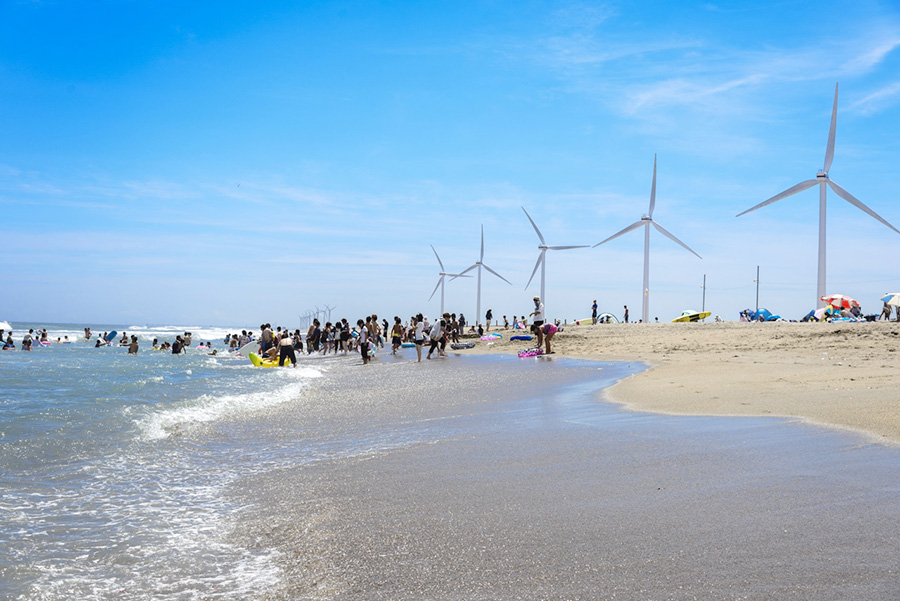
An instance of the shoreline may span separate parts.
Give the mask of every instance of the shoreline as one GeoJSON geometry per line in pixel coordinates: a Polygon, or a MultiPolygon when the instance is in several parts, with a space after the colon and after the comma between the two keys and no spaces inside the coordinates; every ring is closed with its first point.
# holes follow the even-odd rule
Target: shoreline
{"type": "MultiPolygon", "coordinates": [[[[841,323],[775,323],[715,322],[711,323],[610,324],[591,326],[566,325],[551,341],[555,356],[598,361],[645,362],[649,368],[602,391],[605,399],[629,409],[670,415],[772,417],[792,418],[835,429],[853,431],[877,443],[900,446],[900,322],[841,323]]],[[[467,353],[512,353],[533,343],[507,341],[512,330],[496,330],[505,336],[490,346],[481,341],[467,353]]]]}

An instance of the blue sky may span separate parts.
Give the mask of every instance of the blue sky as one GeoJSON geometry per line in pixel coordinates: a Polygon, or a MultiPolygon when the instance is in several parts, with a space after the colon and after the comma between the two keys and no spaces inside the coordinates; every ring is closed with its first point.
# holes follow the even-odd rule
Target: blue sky
{"type": "MultiPolygon", "coordinates": [[[[814,188],[737,219],[735,215],[815,173],[822,167],[835,85],[840,82],[836,149],[830,177],[900,229],[896,174],[900,153],[900,8],[894,2],[452,2],[96,2],[10,1],[0,3],[0,221],[5,243],[0,259],[4,288],[0,320],[251,325],[266,321],[293,325],[311,307],[332,305],[339,316],[437,314],[440,294],[429,301],[439,270],[429,245],[435,245],[448,271],[463,270],[478,258],[481,225],[485,231],[485,262],[514,284],[484,275],[481,309],[509,315],[528,312],[540,278],[524,289],[538,255],[538,240],[520,207],[526,207],[550,244],[595,244],[641,217],[648,207],[654,153],[659,157],[655,219],[702,256],[702,261],[658,234],[651,237],[650,316],[669,321],[685,309],[701,308],[703,274],[707,275],[706,308],[730,320],[755,303],[757,264],[761,270],[760,305],[796,319],[815,305],[818,196],[814,188]]],[[[639,230],[597,248],[548,253],[547,306],[552,318],[588,317],[594,297],[603,311],[640,313],[643,241],[639,230]]],[[[852,295],[875,313],[882,293],[900,290],[900,236],[830,193],[828,205],[828,290],[852,295]]],[[[475,279],[447,282],[447,309],[475,317],[475,279]]]]}

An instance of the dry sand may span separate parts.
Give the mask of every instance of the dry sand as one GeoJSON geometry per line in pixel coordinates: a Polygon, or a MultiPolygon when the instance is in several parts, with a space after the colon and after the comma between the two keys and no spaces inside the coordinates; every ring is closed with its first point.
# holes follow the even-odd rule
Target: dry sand
{"type": "MultiPolygon", "coordinates": [[[[884,443],[900,445],[900,322],[841,323],[722,323],[607,324],[594,326],[567,326],[553,338],[552,349],[557,356],[608,361],[644,361],[652,368],[616,384],[605,392],[607,398],[636,410],[685,415],[746,416],[779,416],[796,418],[831,427],[854,430],[884,443]]],[[[500,330],[504,338],[491,345],[480,341],[472,352],[509,353],[534,344],[507,340],[514,330],[500,330]]]]}

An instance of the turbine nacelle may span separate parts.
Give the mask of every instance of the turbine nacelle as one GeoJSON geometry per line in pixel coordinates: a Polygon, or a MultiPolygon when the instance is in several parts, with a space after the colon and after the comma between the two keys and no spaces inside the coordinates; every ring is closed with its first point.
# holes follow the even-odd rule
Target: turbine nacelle
{"type": "Polygon", "coordinates": [[[817,171],[816,179],[819,180],[829,180],[827,171],[819,171],[818,173],[817,171]]]}

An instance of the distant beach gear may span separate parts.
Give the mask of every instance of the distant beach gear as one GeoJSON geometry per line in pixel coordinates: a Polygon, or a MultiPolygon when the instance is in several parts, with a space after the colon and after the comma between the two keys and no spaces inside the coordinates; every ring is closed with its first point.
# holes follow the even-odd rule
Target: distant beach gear
{"type": "Polygon", "coordinates": [[[532,340],[533,337],[530,335],[515,335],[510,338],[511,341],[528,341],[532,340]]]}
{"type": "MultiPolygon", "coordinates": [[[[270,368],[279,366],[279,361],[276,359],[272,360],[268,359],[263,359],[255,353],[249,353],[249,358],[251,362],[254,366],[270,368]]],[[[291,363],[289,358],[285,358],[284,365],[287,366],[291,363]]]]}
{"type": "Polygon", "coordinates": [[[518,356],[521,358],[537,356],[544,354],[543,348],[538,347],[530,348],[518,352],[518,356]]]}
{"type": "Polygon", "coordinates": [[[833,306],[829,305],[818,309],[816,309],[810,312],[807,317],[811,317],[817,321],[821,321],[833,315],[835,310],[833,306]]]}
{"type": "Polygon", "coordinates": [[[502,335],[494,333],[482,336],[481,339],[483,341],[493,341],[502,338],[502,335]]]}
{"type": "Polygon", "coordinates": [[[842,309],[849,309],[853,307],[859,307],[860,305],[858,301],[848,296],[841,294],[833,294],[829,295],[823,296],[820,299],[832,306],[842,309]]]}
{"type": "Polygon", "coordinates": [[[475,342],[470,341],[462,343],[454,343],[450,345],[453,350],[471,349],[475,346],[475,342]]]}
{"type": "Polygon", "coordinates": [[[710,316],[712,313],[707,311],[703,312],[699,312],[695,310],[690,310],[686,311],[683,311],[680,316],[672,320],[673,323],[680,322],[696,322],[706,318],[710,316]]]}
{"type": "Polygon", "coordinates": [[[749,321],[760,321],[760,317],[762,317],[762,321],[777,321],[782,319],[781,315],[772,314],[767,308],[761,308],[757,311],[746,309],[743,313],[749,321]]]}

